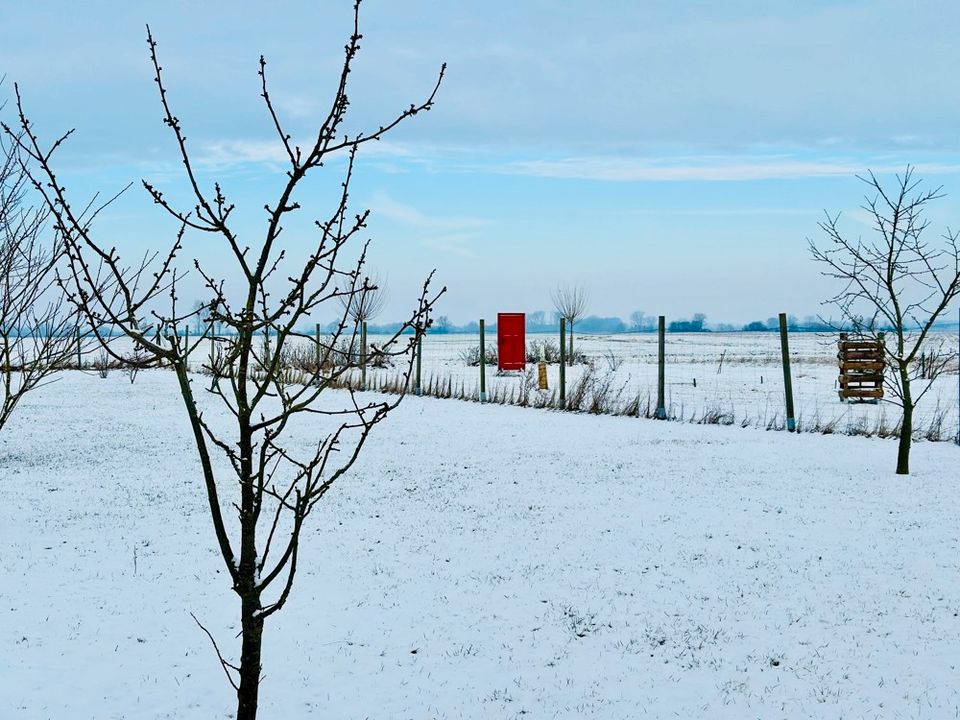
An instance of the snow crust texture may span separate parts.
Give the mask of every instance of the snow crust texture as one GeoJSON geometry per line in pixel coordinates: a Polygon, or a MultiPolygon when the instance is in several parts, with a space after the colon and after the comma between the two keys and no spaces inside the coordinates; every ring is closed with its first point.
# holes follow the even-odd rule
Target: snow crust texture
{"type": "MultiPolygon", "coordinates": [[[[328,494],[312,522],[292,600],[266,627],[262,718],[950,718],[960,714],[960,579],[957,514],[958,448],[947,443],[919,443],[908,479],[893,475],[896,442],[568,414],[410,397],[375,433],[355,470],[328,494]]],[[[171,373],[145,370],[133,386],[118,372],[105,379],[73,372],[28,398],[0,441],[0,719],[230,718],[234,700],[208,640],[189,616],[192,611],[235,659],[238,604],[215,548],[196,458],[171,373]]],[[[315,442],[323,427],[298,427],[294,442],[315,442]]]]}

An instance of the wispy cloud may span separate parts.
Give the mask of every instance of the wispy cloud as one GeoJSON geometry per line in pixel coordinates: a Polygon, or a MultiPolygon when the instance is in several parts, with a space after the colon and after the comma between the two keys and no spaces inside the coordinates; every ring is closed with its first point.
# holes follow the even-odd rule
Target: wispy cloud
{"type": "Polygon", "coordinates": [[[488,225],[489,221],[481,218],[458,216],[437,216],[429,215],[414,206],[400,202],[381,192],[374,195],[370,202],[370,206],[377,215],[406,226],[423,230],[459,231],[469,229],[477,229],[488,225]]]}
{"type": "Polygon", "coordinates": [[[418,241],[425,247],[466,258],[476,258],[479,254],[471,247],[481,240],[481,231],[491,223],[487,219],[465,216],[444,216],[430,215],[411,205],[397,201],[384,193],[376,193],[369,204],[376,216],[417,231],[418,241]]]}
{"type": "Polygon", "coordinates": [[[423,246],[442,252],[469,259],[475,259],[480,257],[479,253],[470,247],[476,242],[477,238],[474,234],[454,234],[444,234],[424,237],[420,241],[423,246]]]}
{"type": "Polygon", "coordinates": [[[280,140],[238,140],[225,140],[208,143],[203,146],[198,157],[198,162],[206,167],[225,168],[235,165],[252,164],[278,165],[289,161],[285,150],[280,140]]]}
{"type": "MultiPolygon", "coordinates": [[[[499,156],[482,147],[423,145],[378,141],[365,144],[360,148],[360,159],[375,161],[378,170],[385,173],[407,172],[414,166],[434,172],[507,175],[607,182],[726,182],[816,178],[856,175],[871,169],[878,174],[901,173],[909,161],[892,139],[890,153],[841,156],[802,151],[745,149],[742,154],[669,154],[572,155],[564,157],[536,157],[530,154],[520,159],[499,156]]],[[[283,145],[276,139],[238,139],[219,140],[202,144],[194,161],[206,169],[227,170],[259,166],[273,172],[282,171],[289,161],[283,145]]],[[[919,158],[910,158],[909,162],[923,175],[960,173],[960,159],[951,156],[925,162],[919,158]]],[[[392,200],[384,197],[384,211],[398,213],[398,220],[405,211],[392,205],[392,200]]],[[[301,138],[301,149],[311,142],[311,138],[301,138]]]]}
{"type": "MultiPolygon", "coordinates": [[[[286,165],[289,161],[286,150],[278,139],[226,139],[203,144],[196,161],[207,168],[228,169],[235,166],[258,165],[274,168],[286,165]]],[[[372,141],[362,145],[358,152],[360,157],[375,158],[410,158],[415,154],[408,146],[384,141],[372,141]]],[[[315,139],[304,138],[299,145],[304,152],[315,139]]],[[[345,158],[346,152],[338,152],[336,156],[345,158]]],[[[299,144],[294,139],[294,145],[299,144]]]]}
{"type": "MultiPolygon", "coordinates": [[[[698,159],[661,160],[625,157],[593,157],[588,156],[557,159],[517,161],[499,166],[498,173],[556,178],[620,182],[659,181],[740,181],[808,178],[830,176],[847,176],[863,172],[868,166],[881,173],[902,171],[904,163],[891,164],[887,159],[881,165],[865,160],[809,160],[785,158],[780,156],[771,158],[709,157],[698,159]]],[[[918,172],[925,174],[940,174],[960,171],[960,164],[920,163],[916,165],[918,172]]]]}

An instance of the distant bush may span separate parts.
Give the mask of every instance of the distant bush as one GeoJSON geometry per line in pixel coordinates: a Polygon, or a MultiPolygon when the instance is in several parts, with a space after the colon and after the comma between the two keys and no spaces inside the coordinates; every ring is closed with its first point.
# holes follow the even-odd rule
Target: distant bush
{"type": "MultiPolygon", "coordinates": [[[[475,367],[480,366],[480,346],[477,344],[461,350],[459,354],[460,360],[468,366],[475,367]]],[[[496,345],[491,344],[485,346],[484,356],[486,365],[498,365],[498,353],[496,345]]]]}
{"type": "MultiPolygon", "coordinates": [[[[532,364],[540,362],[545,362],[549,364],[556,364],[560,362],[560,348],[557,342],[547,339],[529,341],[526,346],[525,357],[526,362],[532,364]]],[[[480,365],[480,350],[479,345],[473,345],[460,351],[459,359],[468,366],[475,367],[480,365]]],[[[496,344],[488,344],[485,348],[485,361],[488,366],[498,364],[498,352],[496,344]]],[[[568,364],[587,364],[588,360],[585,354],[575,349],[572,360],[567,356],[568,364]]]]}
{"type": "MultiPolygon", "coordinates": [[[[343,335],[338,340],[333,336],[324,339],[318,348],[315,342],[285,346],[281,353],[280,370],[295,370],[310,374],[316,373],[318,369],[317,364],[318,357],[325,366],[334,367],[361,367],[361,345],[359,337],[351,335],[343,335]]],[[[369,344],[367,350],[366,363],[368,368],[387,368],[392,366],[390,357],[374,344],[369,344]]]]}
{"type": "Polygon", "coordinates": [[[696,313],[691,320],[682,319],[677,321],[671,322],[667,328],[668,332],[710,332],[705,326],[706,315],[702,313],[696,313]]]}
{"type": "MultiPolygon", "coordinates": [[[[526,354],[526,362],[530,363],[545,362],[549,364],[556,364],[560,362],[560,348],[558,343],[548,339],[536,340],[527,343],[526,354]]],[[[568,364],[587,364],[588,361],[586,355],[575,348],[572,358],[568,355],[567,360],[568,364]]]]}
{"type": "Polygon", "coordinates": [[[108,377],[112,364],[106,352],[107,351],[101,351],[98,357],[93,363],[93,367],[100,378],[104,379],[108,377]]]}
{"type": "Polygon", "coordinates": [[[542,340],[537,340],[527,343],[526,350],[526,361],[529,363],[545,362],[553,364],[560,362],[560,349],[557,343],[547,339],[542,340]]]}

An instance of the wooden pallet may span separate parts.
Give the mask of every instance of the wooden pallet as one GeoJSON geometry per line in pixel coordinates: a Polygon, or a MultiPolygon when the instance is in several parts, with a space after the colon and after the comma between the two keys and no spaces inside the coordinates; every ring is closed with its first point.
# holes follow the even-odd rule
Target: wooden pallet
{"type": "Polygon", "coordinates": [[[842,401],[878,402],[884,396],[883,391],[884,373],[886,366],[882,334],[875,340],[850,340],[844,332],[840,336],[838,357],[840,373],[839,382],[839,396],[842,401]]]}

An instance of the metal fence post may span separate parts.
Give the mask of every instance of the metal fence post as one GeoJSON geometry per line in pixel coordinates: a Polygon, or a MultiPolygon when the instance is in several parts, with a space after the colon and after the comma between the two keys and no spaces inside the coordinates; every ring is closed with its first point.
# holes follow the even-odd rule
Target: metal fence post
{"type": "Polygon", "coordinates": [[[796,430],[791,376],[788,339],[787,317],[785,313],[779,313],[779,320],[780,333],[786,407],[786,425],[788,431],[793,432],[796,430]]]}
{"type": "Polygon", "coordinates": [[[483,403],[486,402],[486,381],[485,358],[485,321],[482,317],[479,321],[479,331],[480,335],[479,346],[480,380],[479,402],[483,403]]]}
{"type": "Polygon", "coordinates": [[[421,378],[422,356],[422,341],[423,335],[421,334],[418,338],[417,342],[416,357],[416,378],[415,395],[421,395],[422,391],[421,378]]]}
{"type": "Polygon", "coordinates": [[[315,334],[316,356],[316,367],[317,365],[316,374],[319,375],[321,367],[322,357],[321,353],[320,332],[320,323],[315,323],[315,334]]]}
{"type": "Polygon", "coordinates": [[[560,360],[559,369],[560,373],[559,380],[560,404],[561,408],[565,408],[565,378],[566,356],[566,322],[565,318],[560,318],[560,360]]]}
{"type": "Polygon", "coordinates": [[[655,414],[655,419],[667,419],[667,415],[665,405],[665,335],[666,329],[665,316],[659,316],[658,321],[658,391],[657,408],[655,414]]]}
{"type": "Polygon", "coordinates": [[[361,355],[360,359],[361,363],[361,385],[360,389],[363,391],[366,390],[366,376],[367,354],[367,322],[363,321],[361,324],[361,355]]]}

